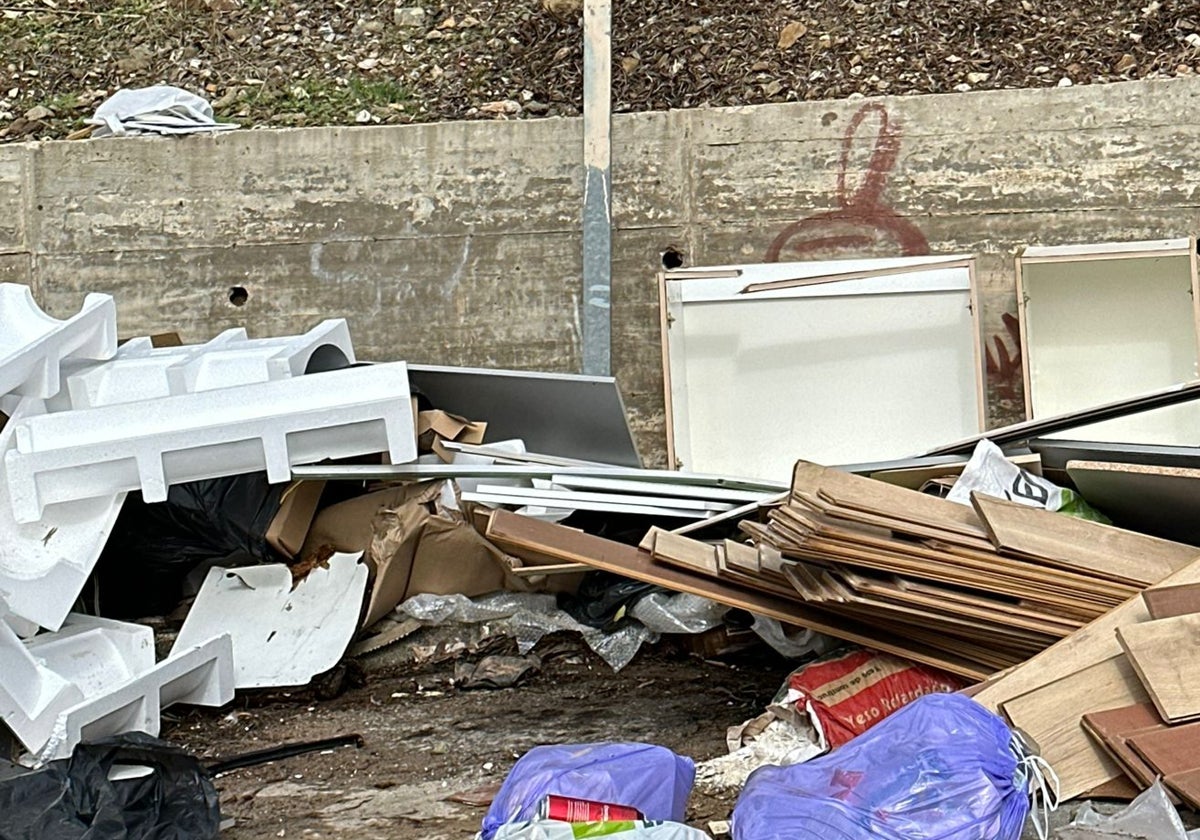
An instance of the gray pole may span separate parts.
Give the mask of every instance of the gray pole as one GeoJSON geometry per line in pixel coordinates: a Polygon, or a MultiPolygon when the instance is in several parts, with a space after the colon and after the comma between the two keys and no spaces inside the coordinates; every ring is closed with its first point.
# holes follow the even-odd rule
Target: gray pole
{"type": "Polygon", "coordinates": [[[584,375],[611,376],[611,246],[612,230],[611,207],[611,0],[584,0],[584,144],[585,186],[582,229],[583,245],[582,334],[584,375]]]}

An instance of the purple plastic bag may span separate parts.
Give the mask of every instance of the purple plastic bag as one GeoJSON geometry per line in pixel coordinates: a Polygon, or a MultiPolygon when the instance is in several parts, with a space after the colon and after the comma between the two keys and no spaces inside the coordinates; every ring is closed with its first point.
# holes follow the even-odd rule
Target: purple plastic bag
{"type": "Polygon", "coordinates": [[[1012,733],[1001,719],[966,696],[937,693],[920,698],[835,751],[802,764],[785,767],[765,766],[751,774],[734,810],[731,825],[733,840],[862,840],[867,837],[894,840],[1017,840],[1030,808],[1028,786],[1012,733]]]}
{"type": "Polygon", "coordinates": [[[650,821],[682,821],[695,775],[694,764],[690,758],[679,756],[664,747],[637,743],[603,743],[597,744],[540,746],[529,751],[514,765],[484,818],[480,838],[490,840],[500,826],[507,822],[532,820],[541,801],[547,793],[635,807],[650,821]]]}

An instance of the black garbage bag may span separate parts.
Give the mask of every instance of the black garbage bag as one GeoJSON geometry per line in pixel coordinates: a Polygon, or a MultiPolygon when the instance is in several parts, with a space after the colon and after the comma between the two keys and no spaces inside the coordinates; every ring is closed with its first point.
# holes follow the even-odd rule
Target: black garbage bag
{"type": "Polygon", "coordinates": [[[197,759],[178,747],[141,733],[130,733],[75,747],[72,757],[51,763],[46,768],[0,782],[0,840],[211,840],[219,835],[220,817],[218,793],[197,759]],[[154,771],[141,777],[109,780],[113,768],[150,767],[154,771]]]}
{"type": "Polygon", "coordinates": [[[628,611],[638,600],[653,592],[667,592],[664,588],[603,571],[592,571],[585,575],[575,595],[559,595],[558,605],[573,618],[583,624],[609,632],[618,629],[626,623],[628,611]]]}
{"type": "Polygon", "coordinates": [[[288,483],[270,484],[262,472],[170,486],[166,502],[146,504],[137,493],[130,494],[96,567],[101,595],[98,606],[102,616],[127,619],[168,613],[181,601],[183,579],[200,564],[236,555],[262,562],[281,562],[266,542],[266,532],[278,511],[288,483]]]}

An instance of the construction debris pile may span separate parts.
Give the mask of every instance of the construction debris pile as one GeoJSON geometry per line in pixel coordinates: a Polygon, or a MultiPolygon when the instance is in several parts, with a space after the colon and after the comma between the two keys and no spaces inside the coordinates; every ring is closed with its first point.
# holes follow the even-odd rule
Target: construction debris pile
{"type": "MultiPolygon", "coordinates": [[[[1200,764],[1189,740],[1200,732],[1195,643],[1200,634],[1200,551],[1191,512],[1200,448],[1065,440],[1053,435],[1194,407],[1200,384],[1165,389],[971,436],[908,459],[829,467],[771,450],[758,463],[788,459],[791,481],[642,467],[614,379],[357,361],[347,322],[331,319],[300,335],[257,339],[235,329],[193,346],[170,334],[118,342],[115,301],[89,294],[79,314],[61,321],[44,314],[27,287],[0,283],[0,715],[21,764],[48,774],[106,743],[109,755],[158,751],[161,711],[174,703],[222,708],[241,690],[305,686],[351,658],[382,649],[433,623],[489,621],[512,626],[522,655],[464,664],[455,674],[463,687],[514,687],[539,669],[527,653],[543,634],[572,630],[616,670],[661,633],[707,636],[739,622],[800,664],[762,714],[729,734],[730,757],[696,767],[689,758],[646,745],[561,745],[518,761],[483,825],[483,837],[569,836],[569,822],[627,823],[606,833],[631,839],[708,837],[684,821],[692,780],[724,773],[743,791],[729,828],[737,840],[807,836],[836,815],[865,837],[893,831],[877,815],[910,821],[895,837],[1018,837],[1028,813],[1037,822],[1061,799],[1099,796],[1200,807],[1200,764]],[[670,767],[660,792],[630,769],[652,757],[670,767]],[[918,789],[943,805],[910,813],[918,789]]],[[[694,461],[725,457],[680,416],[707,411],[702,380],[675,346],[675,375],[700,386],[676,393],[672,445],[694,461]]],[[[820,299],[813,284],[863,282],[863,274],[814,266],[799,280],[774,267],[760,278],[782,300],[820,299]]],[[[969,263],[951,258],[882,269],[935,274],[955,313],[972,294],[969,263]]],[[[686,280],[692,297],[664,295],[665,306],[711,302],[746,283],[743,274],[716,272],[686,280]]],[[[971,427],[979,407],[969,394],[946,429],[971,427]]],[[[203,800],[210,789],[191,765],[181,778],[203,800]]],[[[946,368],[958,370],[971,344],[957,339],[946,368]]],[[[905,434],[920,441],[930,430],[910,418],[905,434]]],[[[810,417],[805,434],[833,420],[810,417]]]]}

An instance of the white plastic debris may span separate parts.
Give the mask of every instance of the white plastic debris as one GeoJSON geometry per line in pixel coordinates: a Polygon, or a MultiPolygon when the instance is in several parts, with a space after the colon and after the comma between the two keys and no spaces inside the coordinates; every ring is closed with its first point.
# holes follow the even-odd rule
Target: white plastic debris
{"type": "Polygon", "coordinates": [[[948,500],[967,506],[971,505],[971,491],[1033,507],[1038,507],[1053,511],[1059,510],[1064,502],[1061,488],[1049,481],[1015,465],[1007,459],[1000,448],[990,441],[982,440],[977,445],[968,463],[947,496],[948,500]]]}
{"type": "Polygon", "coordinates": [[[60,387],[59,370],[62,362],[73,357],[102,360],[111,357],[117,349],[115,304],[110,295],[88,294],[79,313],[65,320],[51,318],[36,304],[29,286],[0,283],[0,397],[10,394],[47,398],[57,393],[60,387]]]}
{"type": "MultiPolygon", "coordinates": [[[[296,377],[308,372],[336,369],[356,361],[345,319],[329,320],[301,335],[248,340],[244,329],[230,329],[205,344],[153,349],[149,338],[136,338],[120,346],[112,358],[104,362],[69,360],[62,363],[60,392],[46,401],[29,396],[8,407],[11,422],[0,431],[0,460],[15,444],[16,423],[29,417],[87,407],[100,407],[296,377]]],[[[123,493],[49,505],[36,522],[17,524],[5,474],[0,470],[0,594],[14,615],[57,631],[81,591],[106,542],[127,494],[123,493]]]]}
{"type": "Polygon", "coordinates": [[[316,567],[293,589],[292,571],[283,563],[229,569],[217,567],[210,570],[177,638],[172,654],[189,648],[220,632],[231,635],[236,688],[279,687],[305,685],[315,676],[334,667],[346,651],[358,625],[368,574],[367,566],[359,562],[360,554],[333,554],[326,568],[316,567]]]}
{"type": "Polygon", "coordinates": [[[405,363],[399,362],[329,372],[292,379],[172,396],[149,402],[130,403],[37,416],[13,423],[17,447],[4,454],[14,517],[18,523],[37,522],[46,506],[140,489],[147,503],[165,501],[169,485],[265,470],[272,484],[289,480],[291,465],[386,451],[394,464],[416,459],[416,444],[405,363]]]}
{"type": "Polygon", "coordinates": [[[98,738],[127,731],[141,731],[157,735],[161,707],[177,701],[218,707],[233,698],[232,659],[228,637],[209,638],[198,648],[156,664],[152,629],[144,626],[78,615],[70,617],[60,632],[39,635],[23,643],[4,622],[0,621],[0,716],[25,748],[46,760],[67,755],[81,738],[98,738]]]}
{"type": "Polygon", "coordinates": [[[1084,803],[1071,823],[1057,830],[1054,835],[1057,840],[1105,840],[1112,837],[1121,840],[1200,840],[1200,829],[1187,832],[1161,781],[1157,781],[1136,798],[1126,808],[1111,816],[1106,816],[1098,812],[1090,802],[1084,803]]]}
{"type": "Polygon", "coordinates": [[[93,137],[132,135],[148,133],[165,134],[180,134],[227,131],[239,128],[237,124],[216,122],[212,106],[203,98],[176,87],[164,85],[158,85],[145,88],[119,90],[100,105],[93,116],[84,122],[98,127],[93,137]]]}

